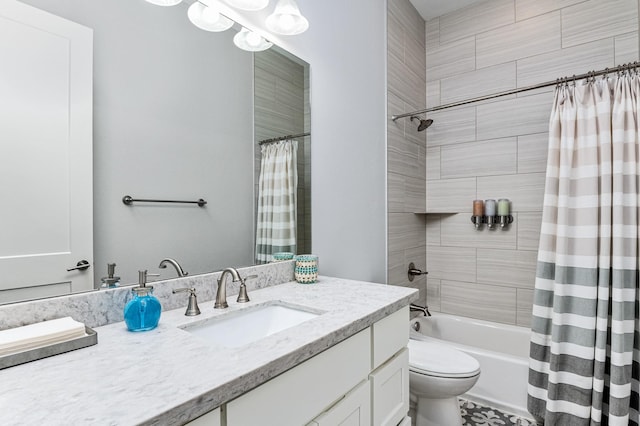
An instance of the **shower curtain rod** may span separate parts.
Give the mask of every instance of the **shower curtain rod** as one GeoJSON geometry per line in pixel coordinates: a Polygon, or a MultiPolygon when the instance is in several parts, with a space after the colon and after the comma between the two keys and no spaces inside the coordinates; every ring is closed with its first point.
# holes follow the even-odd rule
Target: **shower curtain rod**
{"type": "Polygon", "coordinates": [[[586,78],[591,78],[602,75],[606,75],[612,73],[620,72],[640,67],[640,62],[636,62],[625,64],[612,68],[608,68],[598,71],[593,71],[578,75],[574,75],[571,77],[566,77],[559,79],[511,90],[474,98],[463,101],[456,102],[416,111],[391,116],[394,122],[400,118],[408,117],[420,114],[437,111],[450,108],[500,97],[537,89],[556,85],[560,83],[579,80],[586,78]]]}
{"type": "Polygon", "coordinates": [[[290,135],[272,138],[263,140],[258,142],[259,145],[280,141],[284,140],[297,138],[301,137],[310,136],[311,134],[310,132],[306,132],[304,133],[290,135]]]}

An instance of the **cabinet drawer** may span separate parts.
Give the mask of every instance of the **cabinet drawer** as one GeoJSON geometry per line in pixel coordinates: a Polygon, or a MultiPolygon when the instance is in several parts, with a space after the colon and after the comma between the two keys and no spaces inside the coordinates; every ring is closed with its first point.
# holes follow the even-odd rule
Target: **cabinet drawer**
{"type": "Polygon", "coordinates": [[[401,422],[407,414],[409,410],[409,358],[408,349],[404,348],[400,352],[370,375],[372,399],[372,425],[377,426],[394,426],[401,422]]]}
{"type": "Polygon", "coordinates": [[[264,384],[232,401],[227,404],[227,426],[265,425],[296,426],[306,424],[333,403],[339,397],[344,395],[368,377],[371,354],[371,329],[365,329],[357,334],[276,377],[264,384]]]}
{"type": "Polygon", "coordinates": [[[403,348],[407,346],[409,338],[409,307],[407,306],[373,324],[372,328],[373,332],[373,347],[372,370],[378,367],[403,348]]]}
{"type": "Polygon", "coordinates": [[[348,393],[345,397],[311,422],[307,426],[333,426],[337,425],[344,426],[371,426],[371,410],[370,385],[368,381],[365,381],[352,391],[348,393]]]}

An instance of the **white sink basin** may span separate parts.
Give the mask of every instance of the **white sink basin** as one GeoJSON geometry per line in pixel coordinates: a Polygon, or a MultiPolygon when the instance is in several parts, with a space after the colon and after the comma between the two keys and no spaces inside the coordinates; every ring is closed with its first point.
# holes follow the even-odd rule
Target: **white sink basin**
{"type": "Polygon", "coordinates": [[[301,323],[318,316],[319,314],[281,304],[269,304],[245,309],[230,313],[220,318],[214,318],[208,321],[197,323],[183,327],[184,330],[202,338],[209,342],[229,348],[239,347],[258,340],[301,323]]]}

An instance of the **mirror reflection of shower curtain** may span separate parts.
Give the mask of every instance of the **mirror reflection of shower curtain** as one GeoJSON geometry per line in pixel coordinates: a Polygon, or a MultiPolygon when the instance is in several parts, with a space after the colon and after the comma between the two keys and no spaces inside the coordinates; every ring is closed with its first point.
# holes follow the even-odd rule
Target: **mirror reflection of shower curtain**
{"type": "Polygon", "coordinates": [[[294,140],[287,140],[274,143],[266,144],[261,147],[262,156],[259,183],[256,235],[256,264],[262,264],[271,261],[273,253],[282,252],[289,252],[296,253],[297,186],[298,181],[297,170],[297,156],[298,142],[294,140]]]}

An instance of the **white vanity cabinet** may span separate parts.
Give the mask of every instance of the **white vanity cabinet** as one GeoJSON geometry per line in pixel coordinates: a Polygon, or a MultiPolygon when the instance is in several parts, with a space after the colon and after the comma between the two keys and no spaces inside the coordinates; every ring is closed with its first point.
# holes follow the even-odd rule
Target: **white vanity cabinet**
{"type": "Polygon", "coordinates": [[[241,426],[258,424],[327,426],[332,425],[398,425],[407,415],[409,408],[408,357],[407,346],[409,335],[409,311],[407,306],[375,323],[366,329],[276,377],[230,402],[226,406],[226,426],[241,426]]]}

